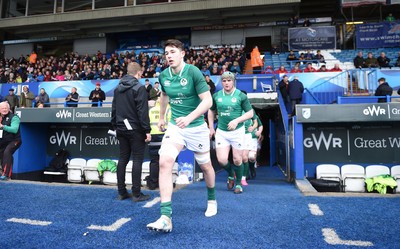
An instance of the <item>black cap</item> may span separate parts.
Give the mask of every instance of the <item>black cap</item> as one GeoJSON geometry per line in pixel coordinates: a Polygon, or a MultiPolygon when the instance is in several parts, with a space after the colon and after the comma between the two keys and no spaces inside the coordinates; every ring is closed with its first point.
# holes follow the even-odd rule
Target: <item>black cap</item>
{"type": "Polygon", "coordinates": [[[14,91],[14,89],[12,88],[10,88],[9,91],[14,91]]]}
{"type": "Polygon", "coordinates": [[[382,81],[386,81],[386,79],[382,77],[378,79],[378,82],[382,81]]]}

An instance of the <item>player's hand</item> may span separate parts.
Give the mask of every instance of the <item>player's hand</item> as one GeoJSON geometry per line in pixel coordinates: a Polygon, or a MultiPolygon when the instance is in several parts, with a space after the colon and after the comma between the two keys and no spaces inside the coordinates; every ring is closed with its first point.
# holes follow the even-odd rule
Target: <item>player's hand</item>
{"type": "Polygon", "coordinates": [[[253,132],[254,128],[253,126],[249,126],[248,129],[249,134],[250,133],[253,132]]]}
{"type": "Polygon", "coordinates": [[[227,126],[228,130],[232,131],[235,130],[238,124],[239,123],[235,120],[232,120],[232,121],[228,123],[228,128],[227,126]]]}
{"type": "Polygon", "coordinates": [[[213,128],[208,129],[210,130],[209,138],[212,139],[212,138],[215,134],[215,129],[213,128]]]}
{"type": "Polygon", "coordinates": [[[164,119],[160,119],[157,126],[158,126],[159,131],[164,132],[165,130],[165,120],[164,119]]]}
{"type": "Polygon", "coordinates": [[[190,124],[190,120],[186,117],[178,117],[180,118],[176,118],[175,121],[177,126],[182,129],[189,125],[190,124]]]}
{"type": "Polygon", "coordinates": [[[150,133],[146,133],[146,137],[145,142],[147,143],[151,141],[151,134],[150,133]]]}

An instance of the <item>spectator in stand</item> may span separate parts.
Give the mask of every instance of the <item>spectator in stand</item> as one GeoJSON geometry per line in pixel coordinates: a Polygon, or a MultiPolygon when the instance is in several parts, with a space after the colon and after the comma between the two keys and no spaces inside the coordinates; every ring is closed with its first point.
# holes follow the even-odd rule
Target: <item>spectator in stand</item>
{"type": "Polygon", "coordinates": [[[398,54],[398,58],[397,58],[395,66],[398,67],[400,67],[400,51],[398,54]]]}
{"type": "Polygon", "coordinates": [[[220,75],[220,71],[217,63],[214,63],[211,71],[211,75],[220,75]]]}
{"type": "Polygon", "coordinates": [[[353,61],[354,63],[355,68],[359,68],[360,69],[366,67],[365,60],[363,56],[363,52],[361,51],[359,51],[357,55],[354,59],[353,61]]]}
{"type": "Polygon", "coordinates": [[[389,22],[393,22],[396,21],[395,17],[391,14],[393,13],[389,13],[387,17],[384,19],[389,22]]]}
{"type": "MultiPolygon", "coordinates": [[[[386,81],[386,79],[382,77],[378,81],[379,85],[376,90],[375,92],[375,96],[391,96],[393,92],[393,90],[386,81]]],[[[378,101],[378,103],[383,103],[387,102],[387,99],[385,98],[379,98],[378,101]]]]}
{"type": "Polygon", "coordinates": [[[77,104],[79,101],[79,94],[77,93],[77,89],[76,87],[72,87],[71,92],[72,93],[69,93],[65,99],[67,102],[67,107],[76,107],[79,105],[77,104]]]}
{"type": "Polygon", "coordinates": [[[271,66],[267,66],[263,72],[261,73],[264,74],[275,74],[275,73],[272,67],[271,66]]]}
{"type": "Polygon", "coordinates": [[[58,70],[57,72],[57,76],[56,74],[55,78],[58,82],[59,81],[65,81],[65,78],[62,70],[58,70]]]}
{"type": "Polygon", "coordinates": [[[307,67],[305,68],[303,72],[307,73],[310,72],[316,72],[317,70],[316,69],[312,67],[312,63],[310,61],[308,64],[307,62],[307,67]]]}
{"type": "Polygon", "coordinates": [[[52,81],[52,76],[50,72],[51,71],[46,71],[44,77],[43,81],[52,81]]]}
{"type": "Polygon", "coordinates": [[[35,98],[34,94],[31,92],[29,90],[28,86],[23,86],[23,90],[20,96],[20,107],[23,108],[28,108],[32,107],[32,103],[35,98]]]}
{"type": "Polygon", "coordinates": [[[304,87],[302,83],[302,82],[299,81],[297,76],[295,76],[293,81],[289,82],[288,91],[289,96],[291,103],[292,112],[292,116],[296,115],[296,111],[295,106],[300,103],[301,103],[302,99],[302,95],[304,91],[304,87]]]}
{"type": "Polygon", "coordinates": [[[386,56],[385,52],[381,52],[379,57],[377,59],[379,66],[379,67],[383,68],[381,67],[391,67],[391,65],[389,64],[391,60],[386,56]]]}
{"type": "Polygon", "coordinates": [[[296,63],[294,67],[291,69],[290,73],[301,73],[304,71],[302,70],[301,70],[299,66],[300,65],[299,61],[298,63],[296,63]]]}
{"type": "Polygon", "coordinates": [[[294,51],[292,50],[290,50],[289,55],[287,57],[286,61],[289,61],[287,62],[298,60],[298,59],[294,53],[294,51]]]}
{"type": "Polygon", "coordinates": [[[261,73],[262,68],[263,66],[263,62],[261,58],[260,52],[259,51],[258,46],[255,46],[252,51],[251,54],[251,64],[253,69],[253,73],[256,74],[261,73]]]}
{"type": "Polygon", "coordinates": [[[71,75],[69,70],[65,70],[64,73],[63,77],[64,75],[64,81],[70,81],[71,80],[73,76],[71,75]]]}
{"type": "Polygon", "coordinates": [[[305,18],[302,26],[305,27],[310,27],[311,25],[311,23],[308,18],[305,18]]]}
{"type": "Polygon", "coordinates": [[[211,95],[215,93],[216,89],[215,83],[212,80],[210,76],[206,75],[205,76],[205,80],[207,84],[209,87],[211,95]]]}
{"type": "Polygon", "coordinates": [[[222,65],[222,66],[220,70],[220,74],[222,75],[224,73],[229,71],[226,65],[222,65]]]}
{"type": "Polygon", "coordinates": [[[374,57],[372,52],[368,52],[368,56],[366,60],[365,59],[365,64],[367,68],[375,68],[379,66],[377,59],[374,57]]]}
{"type": "MultiPolygon", "coordinates": [[[[305,55],[304,53],[300,53],[298,60],[301,61],[303,61],[306,60],[305,55]]],[[[302,62],[302,63],[303,63],[304,62],[302,62]]]]}
{"type": "Polygon", "coordinates": [[[271,55],[275,55],[280,54],[280,50],[277,45],[274,44],[271,49],[271,55]]]}
{"type": "Polygon", "coordinates": [[[241,71],[238,61],[234,61],[232,66],[231,66],[229,71],[230,71],[236,74],[241,74],[241,71]]]}
{"type": "Polygon", "coordinates": [[[106,98],[105,92],[102,90],[100,86],[101,86],[100,82],[97,82],[94,90],[92,90],[89,96],[89,100],[91,100],[93,104],[92,103],[92,107],[101,107],[102,105],[102,103],[106,98]],[[100,101],[100,106],[99,104],[100,101]]]}
{"type": "Polygon", "coordinates": [[[318,72],[328,72],[328,69],[327,71],[326,65],[321,65],[321,66],[318,70],[318,72]]]}
{"type": "Polygon", "coordinates": [[[278,84],[279,91],[280,91],[286,107],[288,107],[288,102],[289,104],[290,100],[288,93],[289,81],[289,77],[286,75],[284,75],[281,80],[278,84]]]}
{"type": "Polygon", "coordinates": [[[9,95],[8,95],[3,99],[9,103],[11,112],[15,113],[15,108],[18,107],[19,107],[19,101],[18,97],[14,94],[14,89],[10,88],[9,91],[9,95]]]}
{"type": "Polygon", "coordinates": [[[42,72],[40,71],[39,70],[37,78],[37,82],[43,82],[45,77],[44,76],[42,72]]]}
{"type": "Polygon", "coordinates": [[[41,88],[40,91],[39,95],[35,98],[36,102],[36,106],[39,107],[40,103],[41,105],[42,103],[43,107],[50,107],[50,105],[48,104],[50,101],[49,97],[44,88],[41,88]]]}
{"type": "Polygon", "coordinates": [[[342,68],[341,70],[338,63],[336,63],[333,68],[328,71],[335,72],[342,72],[342,68]]]}
{"type": "Polygon", "coordinates": [[[161,90],[159,88],[159,82],[155,82],[154,85],[154,87],[150,90],[149,97],[150,100],[157,101],[160,96],[161,92],[161,90]]]}
{"type": "Polygon", "coordinates": [[[288,72],[283,64],[282,66],[281,64],[280,68],[275,71],[275,74],[287,74],[288,72]]]}
{"type": "Polygon", "coordinates": [[[149,79],[145,79],[145,86],[144,84],[147,94],[148,94],[148,98],[149,98],[151,89],[153,88],[151,84],[150,83],[149,79]]]}
{"type": "Polygon", "coordinates": [[[312,60],[314,58],[314,54],[312,53],[310,49],[308,49],[306,54],[304,56],[305,60],[312,60]]]}
{"type": "Polygon", "coordinates": [[[37,55],[35,51],[32,51],[32,52],[29,57],[29,62],[31,65],[35,65],[37,61],[37,55]]]}
{"type": "Polygon", "coordinates": [[[325,63],[324,56],[322,55],[320,50],[317,50],[317,53],[314,57],[315,60],[317,60],[316,63],[325,63]]]}
{"type": "Polygon", "coordinates": [[[207,65],[203,64],[202,67],[201,71],[203,75],[207,75],[210,76],[211,74],[209,70],[207,69],[207,65]]]}

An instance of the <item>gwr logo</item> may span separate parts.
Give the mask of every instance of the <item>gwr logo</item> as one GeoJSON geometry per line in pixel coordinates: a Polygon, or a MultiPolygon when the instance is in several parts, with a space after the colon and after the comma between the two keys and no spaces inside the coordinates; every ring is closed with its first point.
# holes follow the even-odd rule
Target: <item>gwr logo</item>
{"type": "Polygon", "coordinates": [[[375,105],[371,106],[373,107],[369,106],[365,109],[363,110],[363,114],[367,116],[369,115],[372,116],[386,115],[386,111],[385,109],[380,107],[381,106],[376,107],[375,105]]]}
{"type": "Polygon", "coordinates": [[[57,144],[59,147],[62,143],[64,145],[62,146],[67,146],[69,144],[76,144],[77,139],[76,136],[72,136],[70,131],[66,134],[63,130],[60,135],[57,131],[55,135],[51,136],[49,140],[51,144],[57,144]]]}
{"type": "Polygon", "coordinates": [[[328,151],[330,147],[335,148],[342,148],[342,139],[337,137],[332,137],[334,136],[331,132],[327,138],[324,134],[322,130],[318,138],[316,136],[313,132],[311,135],[311,138],[305,138],[303,142],[304,146],[307,148],[311,148],[315,146],[317,150],[319,152],[322,142],[325,147],[326,151],[328,151]]]}
{"type": "Polygon", "coordinates": [[[63,119],[67,118],[71,118],[72,117],[72,113],[69,111],[64,109],[62,110],[61,110],[56,113],[56,117],[59,118],[63,119]]]}

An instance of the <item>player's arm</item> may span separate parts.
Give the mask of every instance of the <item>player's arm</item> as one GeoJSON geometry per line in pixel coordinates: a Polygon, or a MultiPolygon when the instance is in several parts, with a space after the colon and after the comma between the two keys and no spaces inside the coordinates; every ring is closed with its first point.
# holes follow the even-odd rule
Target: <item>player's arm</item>
{"type": "Polygon", "coordinates": [[[165,119],[165,115],[169,100],[169,98],[165,92],[161,92],[161,94],[159,98],[160,104],[160,116],[159,120],[158,127],[160,131],[164,131],[165,129],[165,123],[166,123],[165,119]]]}

